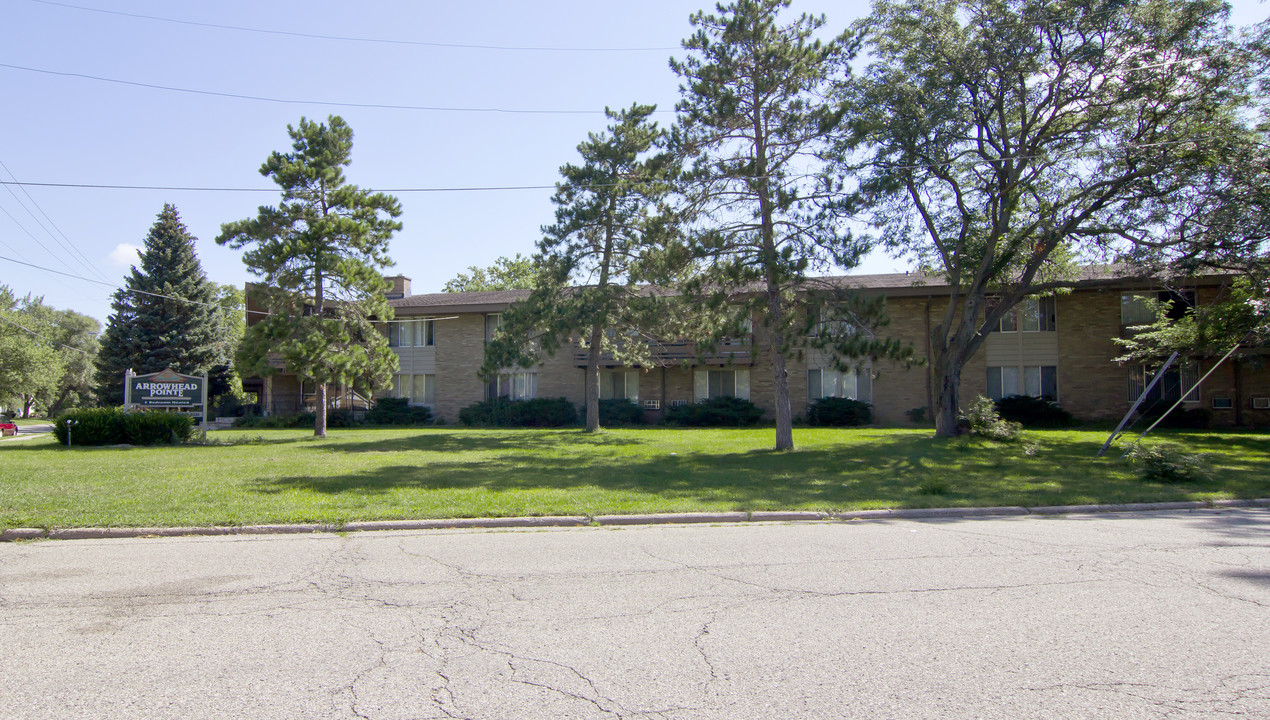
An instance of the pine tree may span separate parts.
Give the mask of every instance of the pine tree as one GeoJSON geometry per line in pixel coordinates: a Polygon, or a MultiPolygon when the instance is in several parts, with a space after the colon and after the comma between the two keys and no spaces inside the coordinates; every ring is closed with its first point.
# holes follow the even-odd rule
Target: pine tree
{"type": "Polygon", "coordinates": [[[400,202],[386,194],[369,192],[347,182],[342,168],[350,164],[353,132],[339,116],[329,116],[327,125],[302,118],[298,127],[288,126],[293,152],[273,152],[259,170],[282,188],[282,201],[278,207],[260,207],[257,217],[224,224],[216,243],[237,248],[252,246],[244,255],[244,262],[267,286],[262,298],[270,315],[250,327],[237,355],[237,365],[263,377],[277,371],[268,360],[280,358],[284,370],[318,385],[315,436],[326,437],[327,384],[351,383],[369,389],[387,382],[396,368],[396,357],[372,322],[393,319],[379,270],[393,264],[386,252],[392,233],[399,229],[400,202]]]}
{"type": "Polygon", "coordinates": [[[215,286],[208,281],[195,252],[195,239],[181,221],[175,206],[166,203],[146,238],[140,257],[140,267],[133,266],[122,287],[113,294],[112,311],[102,336],[96,364],[97,396],[104,405],[122,405],[125,370],[131,369],[138,374],[158,372],[166,368],[185,374],[207,374],[221,377],[221,382],[209,382],[209,397],[225,392],[224,372],[229,366],[218,331],[222,324],[217,317],[219,309],[215,304],[215,286]]]}

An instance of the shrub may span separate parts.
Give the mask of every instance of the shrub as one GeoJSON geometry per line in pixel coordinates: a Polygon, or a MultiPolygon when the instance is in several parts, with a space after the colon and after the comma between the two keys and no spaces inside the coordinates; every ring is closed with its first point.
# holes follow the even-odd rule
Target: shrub
{"type": "Polygon", "coordinates": [[[63,446],[67,440],[67,421],[74,421],[70,433],[72,445],[106,445],[121,444],[125,442],[124,413],[122,408],[109,407],[72,410],[64,413],[58,417],[54,423],[54,436],[63,446]]]}
{"type": "Polygon", "coordinates": [[[1192,483],[1212,480],[1212,472],[1203,455],[1191,452],[1183,446],[1176,443],[1161,442],[1149,445],[1139,444],[1134,446],[1127,455],[1128,459],[1139,466],[1140,477],[1146,481],[1169,483],[1192,483]]]}
{"type": "Polygon", "coordinates": [[[741,427],[752,426],[758,423],[762,416],[762,411],[749,400],[732,397],[719,397],[670,408],[665,415],[666,424],[678,426],[707,427],[705,426],[741,427]]]}
{"type": "Polygon", "coordinates": [[[237,419],[234,423],[235,427],[267,429],[283,429],[310,428],[314,427],[316,420],[315,412],[303,412],[291,415],[279,415],[263,416],[247,415],[237,419]]]}
{"type": "Polygon", "coordinates": [[[429,408],[422,406],[412,406],[407,398],[380,398],[366,414],[366,423],[377,425],[419,425],[427,423],[431,417],[431,412],[429,408]]]}
{"type": "Polygon", "coordinates": [[[909,419],[912,422],[916,424],[926,424],[927,407],[923,406],[921,407],[915,407],[908,410],[904,413],[909,419]]]}
{"type": "Polygon", "coordinates": [[[1019,423],[1026,427],[1056,428],[1069,427],[1075,423],[1074,417],[1054,401],[1035,396],[1023,395],[1011,395],[995,402],[995,408],[1001,418],[1019,423]]]}
{"type": "Polygon", "coordinates": [[[181,414],[164,412],[134,412],[123,412],[125,443],[135,445],[147,445],[186,442],[193,432],[193,421],[190,416],[181,414]]]}
{"type": "Polygon", "coordinates": [[[539,398],[527,400],[511,400],[504,398],[496,398],[473,404],[460,410],[459,419],[464,425],[473,426],[516,427],[560,427],[577,424],[578,416],[576,407],[565,398],[539,398]]]}
{"type": "MultiPolygon", "coordinates": [[[[1177,429],[1208,429],[1211,419],[1211,412],[1206,408],[1199,408],[1189,409],[1179,406],[1167,415],[1158,427],[1177,429]]],[[[1161,417],[1173,403],[1163,401],[1139,410],[1139,416],[1150,424],[1161,417]]]]}
{"type": "Polygon", "coordinates": [[[960,415],[960,425],[970,433],[998,441],[1009,442],[1020,440],[1022,436],[1022,425],[1017,422],[1002,419],[997,412],[994,402],[988,398],[979,395],[969,409],[960,415]]]}
{"type": "Polygon", "coordinates": [[[73,410],[59,416],[54,424],[54,434],[59,443],[65,444],[67,437],[67,421],[74,421],[70,433],[72,445],[110,445],[121,444],[144,445],[173,442],[184,442],[192,435],[193,419],[184,414],[150,411],[126,411],[122,408],[111,407],[73,410]]]}
{"type": "Polygon", "coordinates": [[[823,426],[842,427],[866,425],[872,422],[872,410],[870,404],[853,399],[830,397],[823,397],[812,403],[807,412],[808,421],[811,426],[823,426]]]}
{"type": "Polygon", "coordinates": [[[347,408],[338,408],[327,411],[327,426],[331,428],[342,428],[355,427],[361,424],[356,418],[352,410],[347,408]]]}
{"type": "MultiPolygon", "coordinates": [[[[602,426],[610,427],[628,425],[644,424],[644,414],[639,405],[629,399],[601,399],[599,403],[599,419],[602,426]]],[[[585,419],[585,411],[582,418],[585,419]]]]}

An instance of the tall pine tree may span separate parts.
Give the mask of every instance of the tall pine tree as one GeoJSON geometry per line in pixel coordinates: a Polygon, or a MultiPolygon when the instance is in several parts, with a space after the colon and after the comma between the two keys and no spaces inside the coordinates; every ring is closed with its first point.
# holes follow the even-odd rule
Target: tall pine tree
{"type": "Polygon", "coordinates": [[[130,368],[137,374],[157,372],[167,368],[186,374],[209,373],[209,396],[219,395],[228,389],[231,360],[225,353],[214,284],[208,281],[195,252],[195,239],[181,221],[175,206],[166,203],[146,238],[140,257],[140,268],[134,265],[123,286],[116,291],[96,362],[97,396],[104,405],[122,405],[125,370],[130,368]]]}

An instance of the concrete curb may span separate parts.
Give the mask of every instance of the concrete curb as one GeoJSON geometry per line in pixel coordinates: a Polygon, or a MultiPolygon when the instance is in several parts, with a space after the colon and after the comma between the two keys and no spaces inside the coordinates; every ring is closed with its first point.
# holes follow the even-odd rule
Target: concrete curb
{"type": "Polygon", "coordinates": [[[342,524],[271,524],[267,525],[146,528],[11,528],[0,531],[0,542],[47,539],[53,540],[324,533],[406,530],[579,527],[588,525],[619,526],[666,524],[847,521],[960,518],[1014,516],[1044,516],[1188,510],[1215,510],[1235,508],[1270,508],[1270,498],[1245,500],[1218,500],[1210,502],[1170,502],[1027,507],[1016,506],[969,508],[928,508],[863,510],[830,514],[813,511],[773,511],[698,513],[665,513],[644,515],[570,516],[551,516],[367,521],[342,524]]]}

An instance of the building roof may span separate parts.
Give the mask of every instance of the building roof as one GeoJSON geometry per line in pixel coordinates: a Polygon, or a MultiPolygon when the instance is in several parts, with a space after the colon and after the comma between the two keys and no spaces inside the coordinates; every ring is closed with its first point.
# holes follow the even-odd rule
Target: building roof
{"type": "MultiPolygon", "coordinates": [[[[498,312],[513,303],[527,298],[530,293],[528,289],[495,291],[435,293],[412,295],[388,302],[400,315],[415,316],[462,312],[498,312]]],[[[845,275],[808,278],[805,284],[808,289],[823,288],[845,289],[849,288],[879,292],[893,297],[938,295],[948,292],[947,278],[942,275],[931,275],[915,272],[900,273],[845,275]]],[[[1080,267],[1075,288],[1093,288],[1115,286],[1130,289],[1159,286],[1160,279],[1134,275],[1128,266],[1104,264],[1080,267]]],[[[1191,279],[1203,283],[1217,280],[1219,275],[1191,279]]],[[[750,291],[757,292],[761,289],[756,286],[750,291]]]]}

